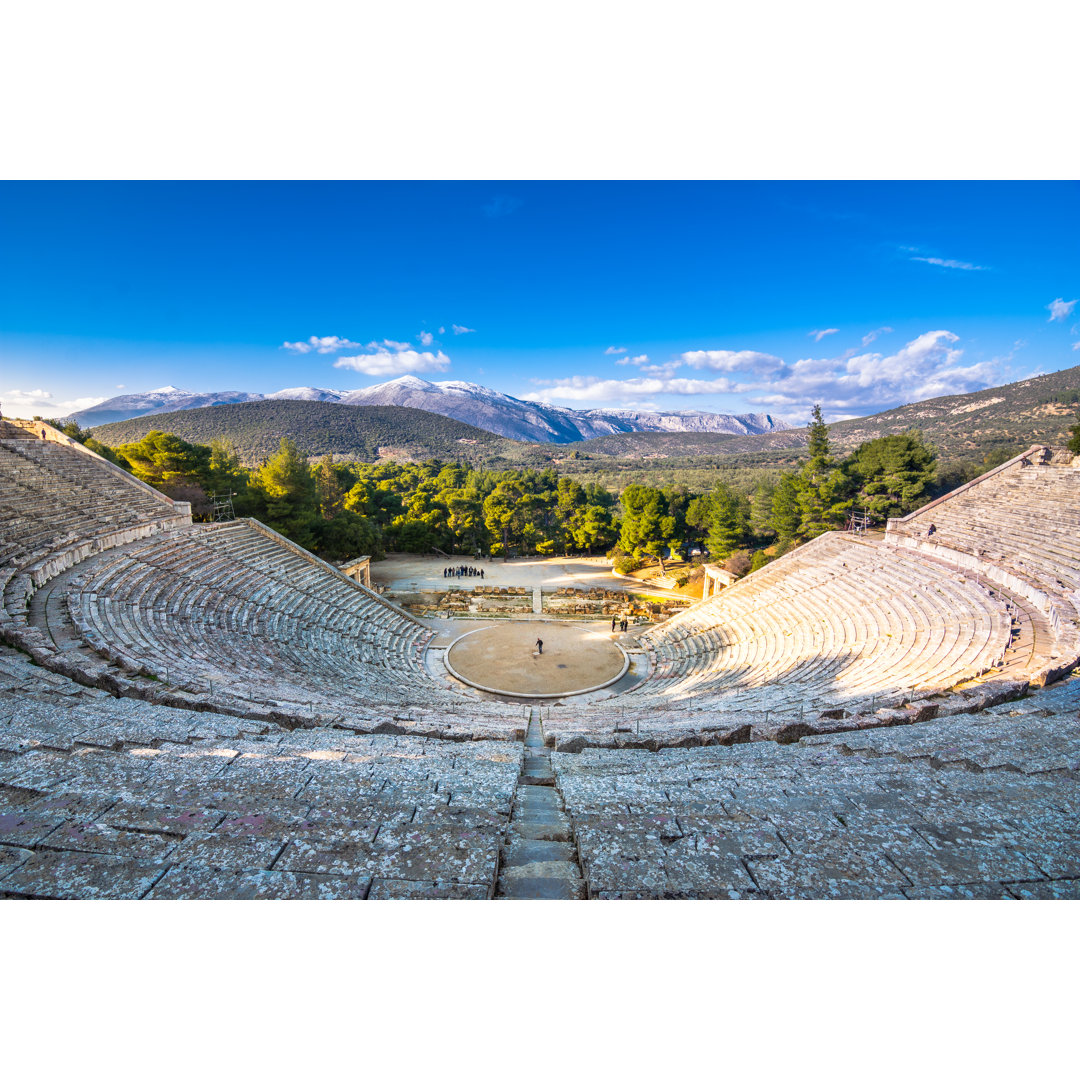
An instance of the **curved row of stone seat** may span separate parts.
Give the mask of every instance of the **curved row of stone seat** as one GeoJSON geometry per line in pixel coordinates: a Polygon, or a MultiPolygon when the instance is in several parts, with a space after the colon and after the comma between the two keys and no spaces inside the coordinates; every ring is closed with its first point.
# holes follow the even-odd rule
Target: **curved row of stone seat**
{"type": "Polygon", "coordinates": [[[1056,898],[1080,898],[1080,782],[1080,732],[1074,719],[1080,702],[1080,679],[1076,679],[974,716],[955,716],[926,724],[808,738],[788,747],[772,742],[661,751],[588,749],[578,753],[551,753],[552,767],[570,817],[590,898],[1056,898]]]}
{"type": "Polygon", "coordinates": [[[28,440],[0,440],[0,512],[5,520],[0,549],[0,560],[22,568],[56,550],[104,534],[128,530],[156,522],[171,523],[178,517],[190,517],[165,497],[145,489],[135,481],[99,467],[104,462],[56,442],[28,440]]]}
{"type": "Polygon", "coordinates": [[[929,694],[990,671],[1010,643],[1011,619],[1002,602],[975,583],[917,557],[899,554],[878,544],[833,534],[824,536],[641,636],[654,661],[651,677],[620,700],[620,705],[652,707],[657,699],[674,703],[692,697],[698,706],[723,707],[726,698],[737,694],[740,708],[783,711],[790,700],[805,707],[853,707],[867,697],[885,697],[906,690],[929,694]]]}
{"type": "Polygon", "coordinates": [[[486,898],[491,896],[522,758],[522,746],[503,742],[456,743],[328,730],[287,731],[218,714],[172,709],[68,685],[60,676],[33,677],[28,659],[0,647],[0,896],[47,898],[486,898]]]}
{"type": "Polygon", "coordinates": [[[89,453],[45,440],[4,440],[0,442],[0,566],[7,571],[3,586],[17,576],[28,579],[17,583],[25,594],[92,553],[191,523],[189,504],[173,502],[89,453]]]}
{"type": "Polygon", "coordinates": [[[462,736],[516,738],[523,728],[519,714],[432,682],[422,667],[422,651],[431,631],[368,591],[249,521],[194,529],[114,551],[93,560],[66,583],[68,612],[74,625],[95,651],[133,675],[149,679],[158,695],[171,693],[249,715],[289,716],[293,723],[334,723],[363,728],[399,723],[409,730],[446,733],[457,726],[462,736]]]}
{"type": "Polygon", "coordinates": [[[1036,447],[1011,462],[902,519],[889,521],[885,542],[899,549],[918,551],[964,567],[1006,587],[1036,604],[1050,621],[1058,640],[1057,654],[1044,676],[1050,679],[1069,669],[1080,655],[1080,458],[1046,447],[1036,447]]]}
{"type": "Polygon", "coordinates": [[[190,525],[190,504],[175,502],[42,424],[5,422],[4,432],[17,435],[0,441],[0,637],[28,651],[40,662],[46,664],[57,654],[51,639],[38,628],[28,625],[27,614],[33,594],[46,583],[92,555],[143,538],[190,525]]]}

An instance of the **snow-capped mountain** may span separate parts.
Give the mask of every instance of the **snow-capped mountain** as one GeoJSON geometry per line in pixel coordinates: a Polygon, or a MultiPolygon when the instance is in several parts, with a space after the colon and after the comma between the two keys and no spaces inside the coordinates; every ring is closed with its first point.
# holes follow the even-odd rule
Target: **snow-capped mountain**
{"type": "Polygon", "coordinates": [[[509,438],[538,442],[567,443],[617,433],[639,431],[705,431],[738,434],[752,434],[786,429],[792,425],[766,414],[729,415],[696,411],[680,412],[649,412],[633,410],[578,410],[536,401],[527,401],[472,383],[456,381],[430,382],[414,376],[404,377],[353,392],[341,399],[349,405],[397,405],[423,409],[453,418],[509,438]]]}
{"type": "Polygon", "coordinates": [[[577,410],[536,401],[525,401],[474,383],[455,381],[431,382],[409,374],[391,381],[351,391],[312,387],[287,388],[268,395],[235,391],[196,394],[170,386],[143,394],[132,394],[113,398],[68,417],[85,428],[139,416],[217,405],[269,399],[323,401],[352,405],[383,405],[411,407],[447,416],[508,438],[533,442],[570,443],[616,433],[643,431],[697,431],[739,434],[756,434],[789,429],[789,423],[764,413],[733,415],[697,411],[675,412],[650,412],[634,410],[577,410]]]}
{"type": "Polygon", "coordinates": [[[571,410],[519,399],[479,385],[461,381],[430,382],[414,376],[404,376],[394,380],[353,392],[344,400],[349,405],[392,405],[412,407],[440,414],[506,437],[523,441],[565,443],[593,437],[590,424],[588,434],[582,432],[581,415],[571,410]]]}
{"type": "Polygon", "coordinates": [[[238,391],[224,391],[199,394],[170,385],[140,394],[128,394],[115,397],[73,414],[65,419],[74,420],[82,427],[91,427],[149,414],[171,412],[221,404],[231,404],[263,399],[263,394],[238,391]]]}
{"type": "Polygon", "coordinates": [[[344,391],[324,388],[310,387],[296,387],[281,390],[265,396],[270,400],[300,400],[341,402],[353,391],[344,391]]]}

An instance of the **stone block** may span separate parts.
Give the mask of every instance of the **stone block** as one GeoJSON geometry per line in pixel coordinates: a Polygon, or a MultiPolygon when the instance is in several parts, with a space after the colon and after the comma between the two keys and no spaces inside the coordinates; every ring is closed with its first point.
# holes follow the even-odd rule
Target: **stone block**
{"type": "Polygon", "coordinates": [[[138,899],[143,897],[168,868],[168,864],[106,855],[64,851],[44,851],[35,853],[0,881],[0,894],[45,899],[138,899]]]}
{"type": "Polygon", "coordinates": [[[311,900],[332,899],[364,899],[371,883],[370,878],[363,875],[331,875],[301,874],[261,870],[222,870],[191,866],[175,866],[157,882],[147,899],[260,900],[295,899],[311,900]]]}
{"type": "Polygon", "coordinates": [[[419,881],[389,878],[374,878],[367,899],[372,900],[487,900],[490,892],[489,886],[478,884],[467,884],[439,881],[419,881]]]}

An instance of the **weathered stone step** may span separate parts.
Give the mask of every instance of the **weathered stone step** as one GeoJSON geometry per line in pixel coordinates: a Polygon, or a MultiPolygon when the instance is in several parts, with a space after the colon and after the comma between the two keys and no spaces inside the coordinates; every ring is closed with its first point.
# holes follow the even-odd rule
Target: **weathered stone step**
{"type": "Polygon", "coordinates": [[[564,815],[540,815],[551,820],[537,821],[532,815],[526,820],[517,821],[512,823],[512,829],[519,836],[525,839],[565,842],[571,840],[572,832],[569,821],[564,815]]]}
{"type": "Polygon", "coordinates": [[[543,748],[543,731],[536,717],[531,716],[526,735],[526,753],[516,792],[510,828],[500,856],[500,866],[495,898],[516,899],[584,899],[587,891],[577,861],[570,818],[566,813],[551,766],[550,753],[543,748]]]}
{"type": "Polygon", "coordinates": [[[535,786],[539,787],[548,786],[554,786],[554,776],[543,776],[523,775],[520,779],[521,784],[527,786],[535,786]]]}
{"type": "Polygon", "coordinates": [[[516,805],[536,809],[562,810],[562,801],[556,789],[552,787],[532,785],[523,785],[517,790],[516,805]]]}
{"type": "Polygon", "coordinates": [[[500,887],[495,899],[521,899],[578,900],[585,899],[586,894],[584,882],[576,881],[561,877],[517,877],[500,881],[500,887]]]}
{"type": "Polygon", "coordinates": [[[503,851],[503,865],[507,868],[519,868],[538,863],[567,863],[572,866],[576,875],[577,868],[573,861],[575,853],[572,845],[566,842],[557,842],[541,840],[516,839],[503,851]]]}

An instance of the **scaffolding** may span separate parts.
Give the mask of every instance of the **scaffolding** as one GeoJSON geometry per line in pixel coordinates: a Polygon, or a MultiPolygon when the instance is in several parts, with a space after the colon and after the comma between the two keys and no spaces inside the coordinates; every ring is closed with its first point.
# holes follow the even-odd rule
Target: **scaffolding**
{"type": "Polygon", "coordinates": [[[855,533],[865,533],[871,528],[873,523],[870,515],[864,512],[856,511],[852,511],[849,515],[846,526],[846,530],[855,533]]]}
{"type": "Polygon", "coordinates": [[[235,521],[235,513],[232,499],[236,492],[224,494],[210,493],[213,518],[213,522],[235,521]]]}

